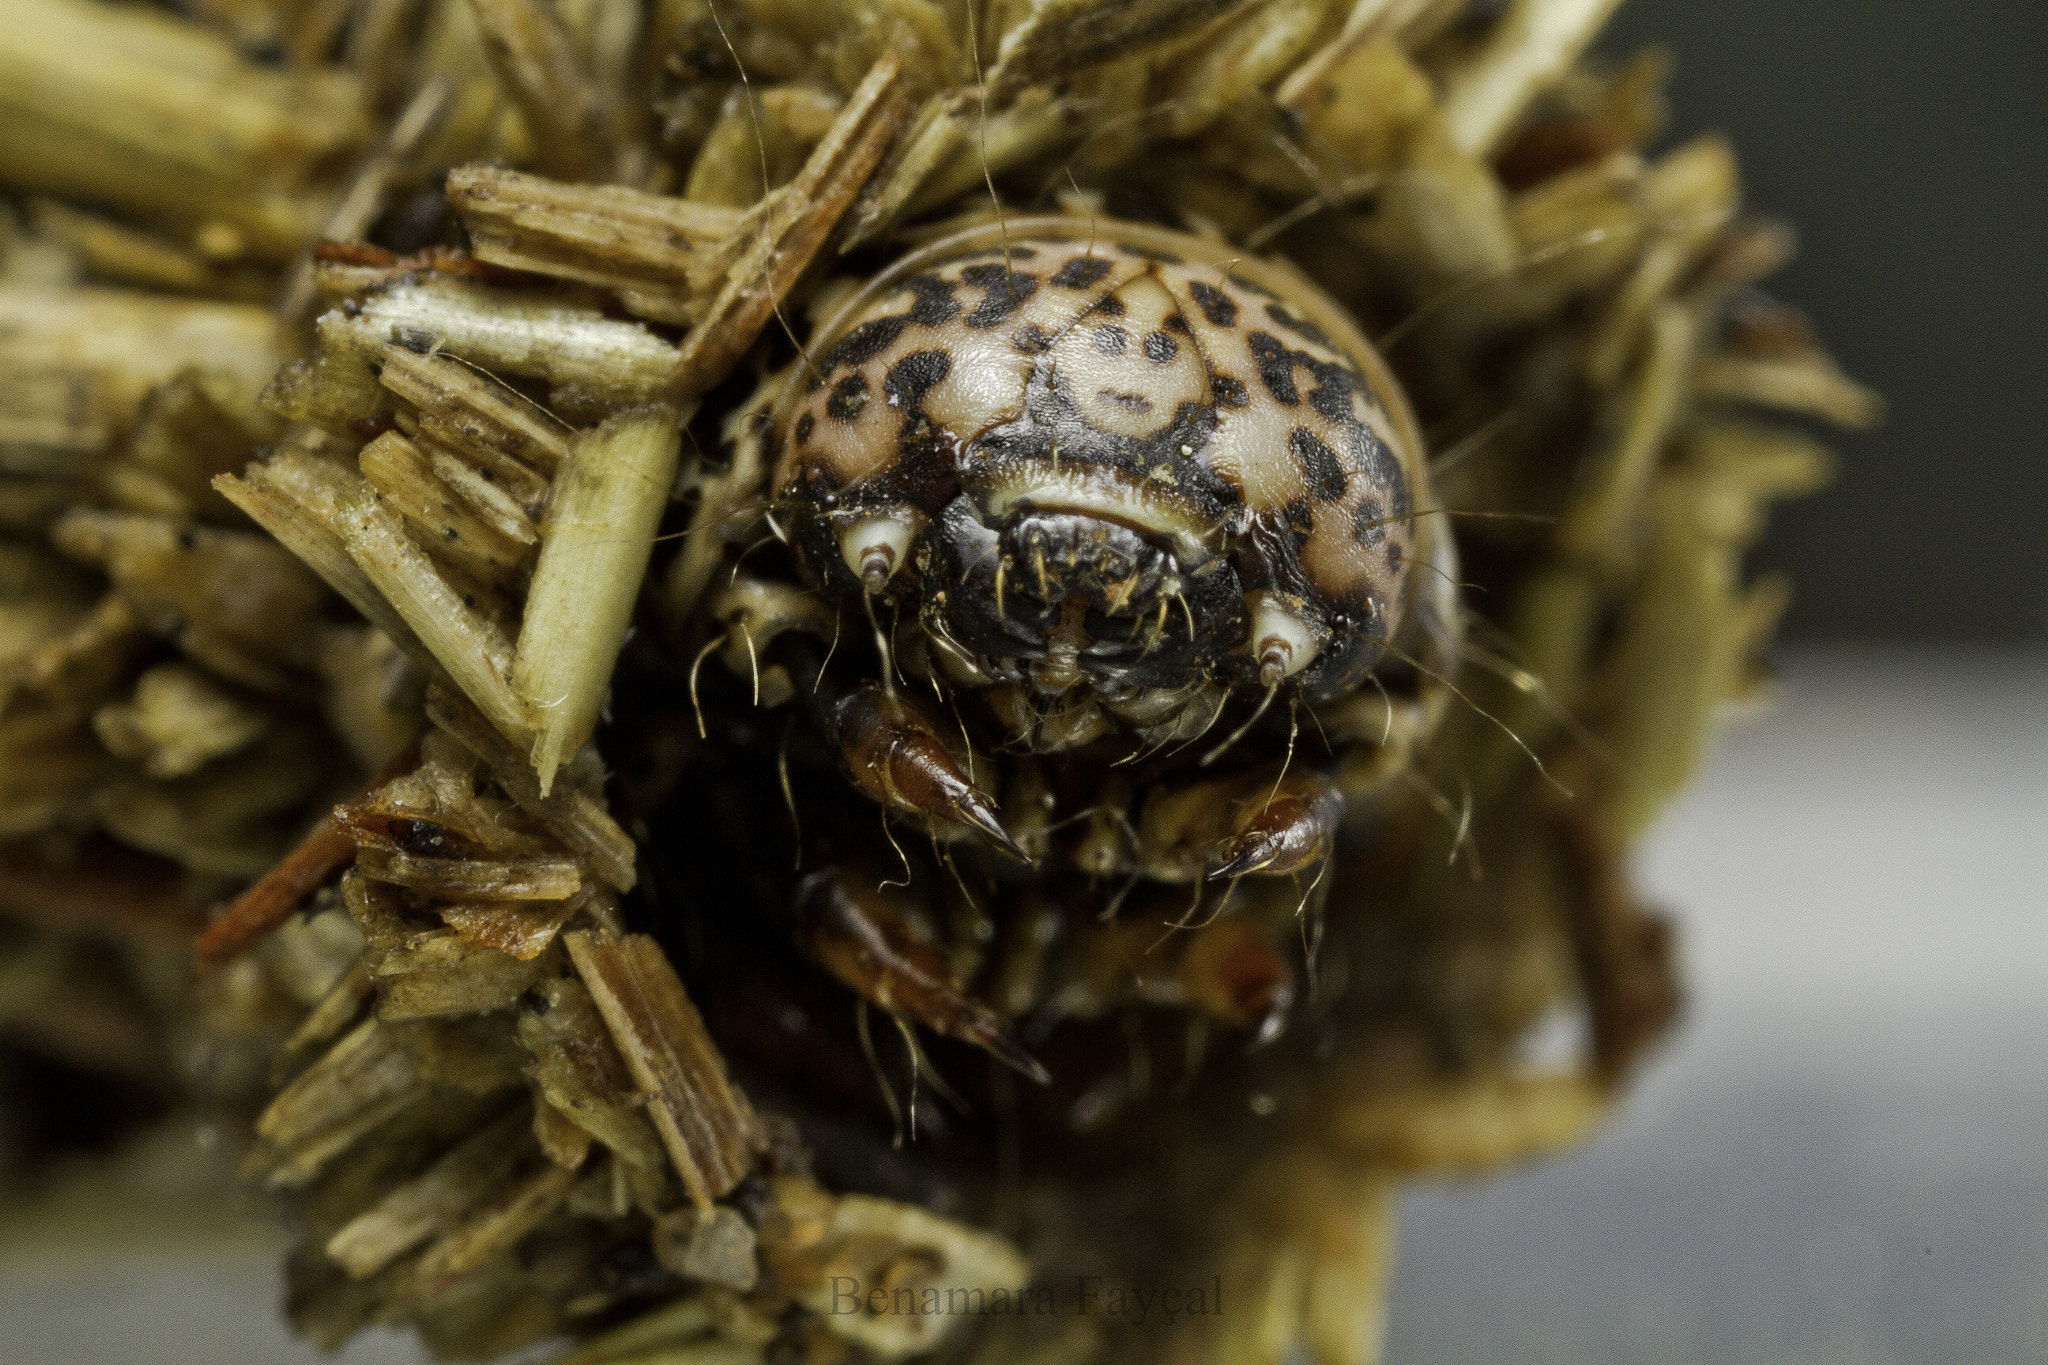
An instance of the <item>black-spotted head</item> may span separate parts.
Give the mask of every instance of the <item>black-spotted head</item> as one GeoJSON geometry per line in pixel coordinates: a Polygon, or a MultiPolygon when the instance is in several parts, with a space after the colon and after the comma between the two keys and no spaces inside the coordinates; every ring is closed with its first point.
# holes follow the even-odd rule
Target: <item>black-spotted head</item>
{"type": "Polygon", "coordinates": [[[1316,701],[1357,687],[1400,622],[1413,561],[1443,533],[1414,516],[1426,479],[1412,417],[1383,364],[1338,307],[1303,279],[1199,238],[1132,224],[1053,218],[975,230],[922,249],[875,281],[820,333],[778,411],[776,498],[814,576],[845,591],[916,602],[929,629],[993,678],[1027,679],[1045,693],[1088,685],[1111,697],[1208,681],[1259,692],[1288,683],[1316,701]]]}

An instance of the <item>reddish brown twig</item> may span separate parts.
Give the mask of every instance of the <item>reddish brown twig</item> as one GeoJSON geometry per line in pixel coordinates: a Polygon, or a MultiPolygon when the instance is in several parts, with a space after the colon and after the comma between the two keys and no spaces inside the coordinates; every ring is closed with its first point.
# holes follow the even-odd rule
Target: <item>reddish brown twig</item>
{"type": "MultiPolygon", "coordinates": [[[[282,923],[312,894],[350,864],[357,852],[356,842],[331,813],[323,816],[306,837],[261,878],[245,890],[194,939],[195,960],[201,972],[216,967],[246,951],[282,923]]],[[[359,798],[415,768],[419,762],[419,746],[413,745],[391,762],[358,794],[359,798]]]]}

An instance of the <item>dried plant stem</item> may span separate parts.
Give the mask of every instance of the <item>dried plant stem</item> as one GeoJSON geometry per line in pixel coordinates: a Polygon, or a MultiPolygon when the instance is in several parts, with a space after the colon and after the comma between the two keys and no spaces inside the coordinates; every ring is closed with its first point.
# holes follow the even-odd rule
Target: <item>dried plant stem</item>
{"type": "Polygon", "coordinates": [[[599,97],[577,62],[570,38],[551,6],[539,0],[471,0],[494,69],[527,122],[545,170],[575,179],[602,175],[606,159],[603,143],[603,112],[599,97]]]}
{"type": "Polygon", "coordinates": [[[560,764],[583,744],[594,728],[652,549],[654,533],[678,467],[680,421],[676,408],[657,404],[615,416],[578,440],[555,483],[512,671],[512,686],[531,721],[533,762],[544,797],[560,764]]]}
{"type": "Polygon", "coordinates": [[[1454,143],[1469,155],[1488,153],[1536,93],[1556,81],[1588,45],[1620,0],[1518,0],[1498,22],[1488,40],[1470,62],[1447,74],[1442,97],[1443,112],[1454,143]]]}
{"type": "Polygon", "coordinates": [[[322,211],[321,196],[301,189],[321,163],[367,140],[368,132],[353,79],[332,70],[289,74],[245,61],[219,36],[144,8],[52,0],[3,0],[0,17],[0,182],[119,207],[193,232],[219,258],[249,253],[270,260],[287,259],[313,233],[322,211]]]}
{"type": "Polygon", "coordinates": [[[512,646],[498,626],[475,610],[439,572],[396,515],[365,482],[341,495],[337,511],[337,528],[349,555],[422,642],[433,657],[507,736],[522,739],[529,735],[528,713],[511,686],[512,646]]]}
{"type": "Polygon", "coordinates": [[[762,200],[737,231],[748,243],[727,273],[725,286],[684,343],[674,371],[673,386],[685,398],[702,394],[723,378],[762,331],[784,295],[815,256],[911,116],[911,107],[901,92],[902,63],[892,51],[876,62],[792,183],[762,200]]]}
{"type": "Polygon", "coordinates": [[[649,1099],[648,1111],[692,1200],[702,1208],[727,1193],[746,1175],[763,1143],[758,1124],[745,1096],[729,1083],[722,1057],[667,958],[653,939],[640,934],[620,938],[576,930],[563,936],[569,953],[637,1083],[649,1099]]]}
{"type": "Polygon", "coordinates": [[[601,801],[569,784],[543,795],[525,754],[512,747],[460,693],[436,683],[427,690],[427,713],[433,723],[482,758],[509,796],[522,808],[543,821],[565,843],[590,860],[592,870],[602,881],[623,893],[635,885],[635,848],[630,838],[612,818],[601,801]]]}

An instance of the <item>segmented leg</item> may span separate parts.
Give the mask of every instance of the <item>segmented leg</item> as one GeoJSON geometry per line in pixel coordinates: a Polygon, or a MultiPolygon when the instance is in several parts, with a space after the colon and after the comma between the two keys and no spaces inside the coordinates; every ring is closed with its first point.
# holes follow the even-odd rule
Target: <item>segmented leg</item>
{"type": "Polygon", "coordinates": [[[797,928],[799,942],[830,974],[868,1001],[893,1014],[905,1015],[941,1034],[982,1047],[1023,1074],[1042,1084],[1051,1076],[1009,1034],[994,1011],[956,985],[944,954],[913,930],[914,908],[892,888],[882,888],[874,875],[853,869],[829,868],[805,878],[798,891],[797,928]]]}
{"type": "Polygon", "coordinates": [[[1318,864],[1331,849],[1344,808],[1343,794],[1326,778],[1315,772],[1296,772],[1237,804],[1229,835],[1214,854],[1222,861],[1208,873],[1211,880],[1249,874],[1284,875],[1318,864]]]}
{"type": "Polygon", "coordinates": [[[1250,771],[1177,789],[1158,788],[1147,798],[1138,823],[1139,863],[1147,877],[1175,882],[1251,875],[1286,875],[1313,865],[1329,853],[1343,812],[1343,795],[1324,775],[1308,770],[1282,772],[1280,765],[1267,765],[1250,771]]]}
{"type": "Polygon", "coordinates": [[[996,848],[1027,863],[1029,855],[1010,837],[997,817],[992,802],[973,785],[940,738],[938,726],[919,705],[873,684],[853,691],[830,706],[827,718],[830,733],[840,751],[851,779],[857,788],[884,807],[974,829],[996,848]]]}

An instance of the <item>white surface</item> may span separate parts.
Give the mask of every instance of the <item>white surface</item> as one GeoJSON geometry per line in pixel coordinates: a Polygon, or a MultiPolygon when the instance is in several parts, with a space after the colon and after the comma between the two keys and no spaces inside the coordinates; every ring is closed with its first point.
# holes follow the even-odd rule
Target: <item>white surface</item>
{"type": "MultiPolygon", "coordinates": [[[[1422,1188],[1407,1194],[1388,1345],[1391,1365],[1574,1362],[1825,1363],[2048,1362],[2048,904],[2039,870],[2048,853],[2048,659],[1833,655],[1794,658],[1779,711],[1730,732],[1707,775],[1651,840],[1642,874],[1654,897],[1680,911],[1691,1004],[1681,1035],[1645,1076],[1617,1124],[1580,1155],[1487,1186],[1422,1188]]],[[[253,1247],[113,1265],[0,1266],[0,1362],[276,1362],[322,1360],[281,1327],[275,1254],[253,1247]]],[[[377,1333],[332,1358],[342,1365],[383,1365],[420,1358],[405,1338],[377,1333]]]]}

